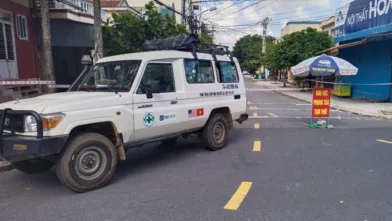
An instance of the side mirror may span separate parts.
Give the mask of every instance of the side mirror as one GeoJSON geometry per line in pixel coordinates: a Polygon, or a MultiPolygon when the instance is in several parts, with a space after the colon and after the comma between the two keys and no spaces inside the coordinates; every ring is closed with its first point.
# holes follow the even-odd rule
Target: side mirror
{"type": "Polygon", "coordinates": [[[152,98],[154,93],[160,93],[160,86],[159,81],[153,80],[152,80],[148,88],[144,87],[143,86],[143,91],[145,92],[147,99],[151,99],[152,98]]]}
{"type": "Polygon", "coordinates": [[[83,55],[82,59],[81,60],[81,64],[86,66],[90,66],[94,63],[93,62],[90,56],[88,55],[83,55]]]}

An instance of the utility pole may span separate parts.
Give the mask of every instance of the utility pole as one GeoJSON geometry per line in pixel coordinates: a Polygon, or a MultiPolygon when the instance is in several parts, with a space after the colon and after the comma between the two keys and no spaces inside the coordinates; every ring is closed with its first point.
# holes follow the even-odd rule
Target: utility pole
{"type": "Polygon", "coordinates": [[[102,23],[101,15],[101,11],[100,0],[94,0],[94,46],[94,55],[93,57],[94,63],[98,61],[99,59],[103,57],[103,51],[102,32],[102,28],[101,21],[102,23]]]}
{"type": "Polygon", "coordinates": [[[267,28],[269,23],[272,19],[268,17],[266,18],[261,22],[261,26],[263,27],[263,38],[262,49],[262,53],[265,53],[266,51],[266,42],[267,28]]]}
{"type": "Polygon", "coordinates": [[[194,12],[194,10],[192,0],[189,0],[189,6],[190,14],[188,18],[188,22],[190,30],[191,33],[195,35],[199,34],[197,32],[198,29],[196,21],[195,22],[196,18],[194,12]]]}
{"type": "MultiPolygon", "coordinates": [[[[41,8],[40,7],[41,19],[42,33],[42,37],[43,43],[42,41],[43,67],[43,72],[41,76],[44,80],[50,80],[48,81],[54,80],[53,71],[53,62],[52,53],[51,38],[50,25],[49,16],[48,1],[46,0],[40,0],[40,4],[41,8]]],[[[44,87],[44,91],[47,92],[53,92],[53,89],[44,87]]]]}

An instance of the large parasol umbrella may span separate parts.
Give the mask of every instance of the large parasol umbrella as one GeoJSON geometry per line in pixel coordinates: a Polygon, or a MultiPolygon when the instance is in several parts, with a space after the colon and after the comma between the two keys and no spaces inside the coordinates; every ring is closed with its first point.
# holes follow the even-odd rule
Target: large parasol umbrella
{"type": "Polygon", "coordinates": [[[296,65],[291,68],[292,75],[295,77],[306,77],[310,75],[313,76],[328,76],[332,75],[345,76],[352,76],[357,74],[358,70],[355,66],[350,63],[349,62],[337,57],[330,56],[323,54],[323,55],[310,58],[303,61],[296,65]]]}

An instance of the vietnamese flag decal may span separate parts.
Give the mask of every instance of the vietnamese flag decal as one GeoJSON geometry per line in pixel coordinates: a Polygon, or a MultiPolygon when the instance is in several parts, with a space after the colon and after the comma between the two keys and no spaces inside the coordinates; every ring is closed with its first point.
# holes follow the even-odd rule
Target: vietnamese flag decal
{"type": "Polygon", "coordinates": [[[203,108],[199,108],[198,110],[197,108],[197,116],[203,116],[204,114],[204,109],[203,108]]]}

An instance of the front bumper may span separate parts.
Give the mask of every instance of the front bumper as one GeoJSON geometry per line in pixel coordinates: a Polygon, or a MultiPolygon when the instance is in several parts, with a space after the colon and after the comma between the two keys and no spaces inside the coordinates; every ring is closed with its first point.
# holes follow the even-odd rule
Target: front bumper
{"type": "Polygon", "coordinates": [[[46,137],[40,138],[24,136],[13,136],[4,134],[0,139],[0,156],[6,160],[10,162],[14,162],[23,160],[43,157],[52,155],[60,153],[66,142],[68,136],[56,137],[46,137]]]}
{"type": "Polygon", "coordinates": [[[243,122],[247,120],[248,120],[248,114],[244,113],[246,114],[241,114],[239,119],[237,119],[237,122],[241,124],[243,122]]]}
{"type": "Polygon", "coordinates": [[[6,109],[4,110],[0,110],[0,157],[8,161],[13,162],[30,159],[48,156],[60,153],[67,140],[68,136],[50,137],[44,137],[43,132],[42,119],[40,115],[34,111],[22,111],[6,109]],[[12,118],[8,118],[7,122],[10,126],[11,131],[8,133],[4,132],[4,128],[5,122],[7,117],[17,115],[22,116],[31,115],[36,119],[37,123],[37,136],[23,136],[15,134],[15,126],[13,125],[12,118]]]}

